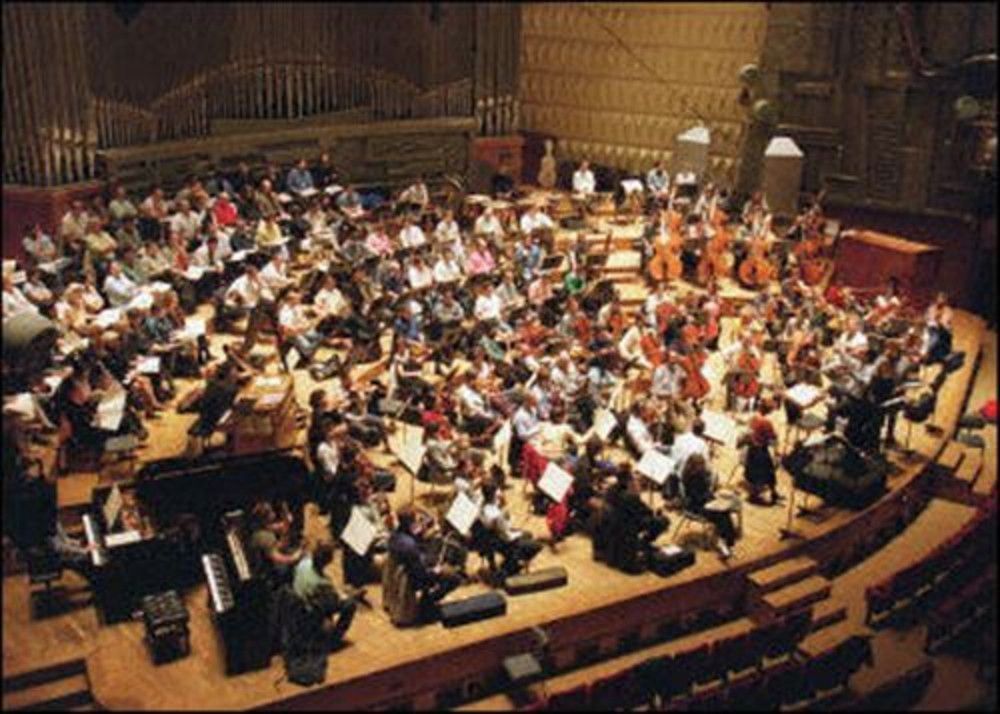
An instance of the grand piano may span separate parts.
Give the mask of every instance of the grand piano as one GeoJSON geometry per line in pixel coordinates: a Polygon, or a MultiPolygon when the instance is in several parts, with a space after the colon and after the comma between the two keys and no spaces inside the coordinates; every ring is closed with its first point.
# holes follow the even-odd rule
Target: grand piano
{"type": "Polygon", "coordinates": [[[248,456],[161,460],[147,464],[133,482],[119,482],[116,486],[94,488],[90,510],[84,517],[84,532],[88,543],[98,546],[91,553],[94,570],[93,586],[96,606],[106,624],[128,619],[139,606],[142,596],[170,589],[183,590],[204,579],[203,553],[229,549],[227,530],[217,526],[227,512],[251,508],[257,500],[286,501],[298,527],[302,524],[308,469],[301,458],[288,451],[278,451],[248,456]],[[106,523],[105,508],[113,488],[125,493],[141,510],[143,527],[115,532],[115,524],[106,523]]]}
{"type": "Polygon", "coordinates": [[[864,508],[884,493],[890,466],[880,454],[868,455],[855,448],[845,439],[837,435],[831,435],[821,442],[798,446],[782,460],[782,465],[793,475],[794,488],[820,497],[825,502],[854,509],[864,508]]]}

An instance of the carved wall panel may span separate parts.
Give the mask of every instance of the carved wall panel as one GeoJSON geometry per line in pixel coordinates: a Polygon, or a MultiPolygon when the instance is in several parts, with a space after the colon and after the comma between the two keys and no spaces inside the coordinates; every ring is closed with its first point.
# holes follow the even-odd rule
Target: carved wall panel
{"type": "Polygon", "coordinates": [[[740,88],[738,73],[743,64],[759,61],[768,12],[762,3],[603,3],[573,4],[540,3],[522,5],[522,26],[520,92],[523,129],[558,136],[557,151],[562,157],[576,160],[585,156],[598,163],[643,172],[659,157],[669,162],[676,135],[703,119],[712,131],[709,169],[719,180],[733,180],[745,136],[745,109],[737,102],[740,88]]]}

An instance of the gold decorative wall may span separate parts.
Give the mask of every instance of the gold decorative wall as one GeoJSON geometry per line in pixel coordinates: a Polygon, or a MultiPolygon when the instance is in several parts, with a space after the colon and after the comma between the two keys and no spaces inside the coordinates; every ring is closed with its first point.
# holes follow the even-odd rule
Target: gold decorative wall
{"type": "Polygon", "coordinates": [[[669,163],[676,135],[703,119],[712,132],[709,172],[715,178],[729,182],[734,180],[745,133],[745,110],[739,103],[739,67],[759,60],[767,23],[767,9],[763,3],[543,3],[523,5],[520,79],[521,127],[527,130],[552,134],[558,138],[557,155],[574,160],[585,156],[597,163],[644,172],[660,157],[669,163]],[[622,47],[615,36],[623,41],[631,51],[622,47]]]}

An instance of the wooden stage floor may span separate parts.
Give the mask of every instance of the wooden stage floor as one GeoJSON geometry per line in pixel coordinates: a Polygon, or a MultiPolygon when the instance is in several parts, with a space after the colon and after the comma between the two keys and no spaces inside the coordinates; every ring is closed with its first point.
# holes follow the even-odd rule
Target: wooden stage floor
{"type": "MultiPolygon", "coordinates": [[[[560,563],[570,572],[568,587],[534,594],[508,598],[508,615],[448,631],[438,623],[413,629],[396,629],[382,609],[380,587],[367,590],[372,609],[361,608],[348,634],[346,646],[330,656],[324,688],[350,683],[380,691],[379,700],[388,701],[397,689],[401,694],[414,684],[392,669],[440,655],[473,656],[476,644],[568,619],[655,593],[661,593],[727,572],[749,572],[765,562],[771,562],[815,539],[862,522],[865,514],[825,507],[818,519],[797,518],[796,527],[806,540],[780,541],[779,529],[785,525],[787,508],[744,504],[743,537],[738,541],[733,559],[726,564],[711,550],[700,549],[696,565],[668,579],[649,574],[628,577],[592,560],[589,538],[579,535],[569,537],[554,550],[546,549],[534,560],[533,570],[560,563]]],[[[3,668],[5,677],[77,657],[85,657],[95,699],[108,709],[240,709],[265,706],[310,690],[284,681],[282,660],[275,656],[269,669],[232,678],[224,677],[220,646],[207,608],[207,588],[202,584],[186,594],[191,616],[191,654],[187,658],[155,668],[150,660],[139,621],[100,628],[93,608],[85,605],[43,621],[29,621],[26,576],[5,577],[3,613],[3,668]]],[[[961,411],[983,330],[981,319],[956,311],[955,349],[967,350],[970,364],[944,385],[935,422],[948,430],[961,411]]],[[[181,453],[191,416],[170,414],[150,424],[152,447],[143,457],[154,458],[181,453]]],[[[516,525],[546,537],[544,519],[531,515],[519,480],[512,480],[506,496],[516,525]]],[[[60,501],[65,506],[87,496],[97,476],[82,475],[60,480],[60,501]]],[[[932,459],[944,442],[919,427],[913,429],[913,445],[932,459]]],[[[325,520],[311,506],[307,512],[307,537],[312,541],[329,538],[325,520]]],[[[923,461],[906,465],[890,478],[890,494],[911,481],[923,466],[923,461]]],[[[313,386],[311,378],[302,370],[296,373],[297,395],[303,405],[313,386]]],[[[716,462],[723,479],[731,472],[735,454],[723,449],[716,462]]],[[[409,499],[410,478],[394,466],[401,480],[394,497],[398,503],[409,499]]],[[[463,597],[485,589],[481,584],[461,588],[454,597],[463,597]]],[[[339,551],[330,573],[338,584],[342,581],[339,551]]],[[[670,542],[678,517],[669,513],[672,525],[660,542],[670,542]]],[[[779,473],[781,492],[789,493],[788,474],[779,473]]],[[[70,588],[82,586],[74,574],[66,574],[70,588]]],[[[899,439],[905,437],[904,419],[896,426],[899,439]]],[[[416,484],[419,499],[429,490],[425,484],[416,484]]],[[[687,527],[683,536],[697,535],[698,527],[687,527]]],[[[478,566],[478,556],[470,555],[470,571],[478,566]]],[[[388,465],[391,456],[374,454],[388,465]]],[[[995,362],[981,368],[995,371],[995,362]]]]}

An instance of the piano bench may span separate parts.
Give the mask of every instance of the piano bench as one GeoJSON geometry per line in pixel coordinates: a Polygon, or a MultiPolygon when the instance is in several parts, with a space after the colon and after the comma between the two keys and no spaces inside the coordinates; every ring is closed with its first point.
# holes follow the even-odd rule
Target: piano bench
{"type": "Polygon", "coordinates": [[[176,591],[172,590],[162,593],[145,596],[142,601],[142,615],[146,631],[146,640],[150,647],[154,664],[160,664],[187,656],[190,652],[190,645],[188,624],[189,620],[188,610],[176,591]]]}

